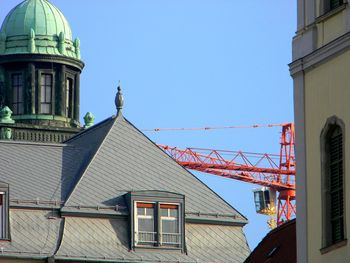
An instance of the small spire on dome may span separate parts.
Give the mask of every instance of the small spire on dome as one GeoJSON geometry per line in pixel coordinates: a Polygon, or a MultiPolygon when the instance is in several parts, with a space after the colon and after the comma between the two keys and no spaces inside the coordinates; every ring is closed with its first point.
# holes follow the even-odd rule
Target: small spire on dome
{"type": "Polygon", "coordinates": [[[122,109],[124,104],[124,100],[121,87],[120,80],[118,86],[118,91],[115,98],[115,103],[117,111],[117,115],[118,117],[121,113],[122,115],[122,109]]]}

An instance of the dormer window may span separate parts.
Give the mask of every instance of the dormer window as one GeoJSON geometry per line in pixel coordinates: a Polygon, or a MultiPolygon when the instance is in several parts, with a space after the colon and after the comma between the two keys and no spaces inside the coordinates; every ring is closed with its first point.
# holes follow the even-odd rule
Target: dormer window
{"type": "Polygon", "coordinates": [[[178,194],[154,191],[146,191],[144,192],[130,193],[130,203],[133,212],[132,223],[132,242],[134,248],[153,248],[176,249],[183,249],[184,245],[184,210],[184,197],[178,194]]]}
{"type": "Polygon", "coordinates": [[[181,239],[179,213],[179,204],[155,203],[135,202],[135,246],[146,246],[169,247],[180,247],[181,243],[181,239]]]}

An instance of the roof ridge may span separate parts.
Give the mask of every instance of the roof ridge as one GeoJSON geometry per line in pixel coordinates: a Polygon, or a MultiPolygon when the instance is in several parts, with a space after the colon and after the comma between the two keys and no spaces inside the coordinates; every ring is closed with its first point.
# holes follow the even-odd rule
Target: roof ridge
{"type": "MultiPolygon", "coordinates": [[[[66,198],[64,206],[65,206],[65,204],[69,202],[71,197],[77,188],[79,184],[82,180],[83,179],[86,172],[94,160],[98,153],[101,147],[103,146],[106,139],[110,133],[116,122],[119,118],[123,118],[123,116],[117,116],[116,118],[112,118],[112,119],[114,122],[109,129],[109,130],[106,135],[103,139],[93,155],[89,162],[84,169],[84,170],[81,174],[80,178],[79,179],[76,183],[74,187],[72,189],[68,197],[69,198],[66,198]]],[[[106,121],[108,120],[110,119],[106,119],[106,121]]]]}
{"type": "Polygon", "coordinates": [[[94,125],[87,129],[85,129],[80,132],[76,134],[72,137],[63,142],[65,143],[69,143],[78,139],[82,136],[84,136],[84,135],[92,132],[98,128],[102,127],[100,126],[107,124],[109,120],[110,121],[116,118],[114,114],[113,116],[107,118],[94,125]]]}
{"type": "Polygon", "coordinates": [[[192,176],[203,185],[210,191],[223,201],[245,220],[246,220],[248,224],[248,219],[229,203],[212,189],[206,184],[196,176],[190,171],[185,168],[181,165],[179,164],[172,158],[160,148],[159,149],[158,145],[147,136],[139,129],[135,126],[129,121],[125,118],[124,119],[125,121],[133,127],[155,146],[156,146],[156,148],[165,154],[170,160],[174,162],[178,165],[184,170],[192,176]]]}

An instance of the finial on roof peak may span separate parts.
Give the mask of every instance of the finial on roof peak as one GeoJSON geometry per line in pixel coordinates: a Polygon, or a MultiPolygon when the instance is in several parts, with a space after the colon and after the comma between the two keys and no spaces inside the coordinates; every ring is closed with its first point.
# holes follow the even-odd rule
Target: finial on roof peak
{"type": "Polygon", "coordinates": [[[117,111],[117,112],[118,117],[121,113],[122,115],[123,104],[124,106],[124,100],[121,87],[120,81],[119,80],[118,87],[118,91],[115,98],[115,103],[117,111]]]}

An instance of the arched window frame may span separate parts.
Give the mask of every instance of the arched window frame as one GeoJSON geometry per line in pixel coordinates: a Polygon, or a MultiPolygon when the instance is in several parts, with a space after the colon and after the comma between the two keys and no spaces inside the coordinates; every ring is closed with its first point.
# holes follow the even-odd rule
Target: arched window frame
{"type": "Polygon", "coordinates": [[[345,125],[343,121],[335,116],[331,116],[327,121],[321,133],[321,178],[322,186],[321,184],[322,192],[322,244],[323,248],[332,247],[335,245],[340,244],[346,240],[346,221],[345,217],[346,213],[345,210],[346,206],[345,175],[346,174],[345,167],[345,162],[346,158],[345,153],[345,125]],[[343,208],[342,219],[343,235],[340,240],[334,240],[332,229],[332,218],[331,216],[332,210],[330,192],[330,151],[330,141],[332,134],[338,127],[341,131],[342,137],[342,165],[342,196],[343,208]]]}

